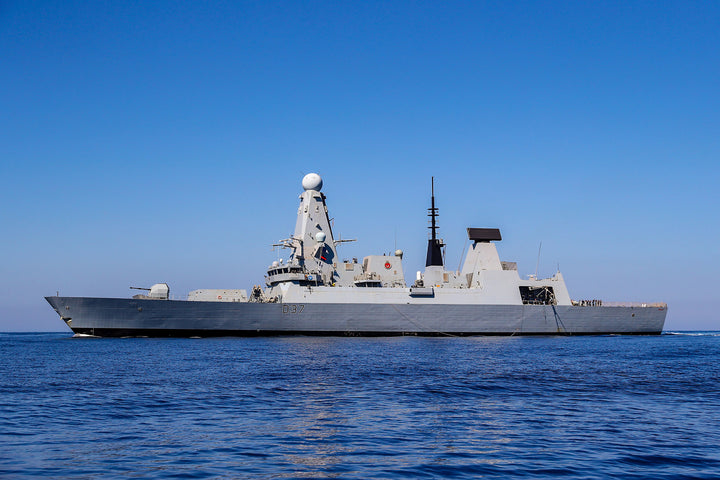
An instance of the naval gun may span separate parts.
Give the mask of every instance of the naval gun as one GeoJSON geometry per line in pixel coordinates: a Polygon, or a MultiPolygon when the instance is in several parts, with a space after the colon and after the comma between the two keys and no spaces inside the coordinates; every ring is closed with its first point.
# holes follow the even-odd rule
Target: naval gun
{"type": "Polygon", "coordinates": [[[130,287],[130,289],[145,291],[150,292],[147,294],[137,294],[132,297],[138,299],[146,299],[169,300],[169,285],[166,283],[158,283],[153,285],[149,288],[141,287],[130,287]]]}

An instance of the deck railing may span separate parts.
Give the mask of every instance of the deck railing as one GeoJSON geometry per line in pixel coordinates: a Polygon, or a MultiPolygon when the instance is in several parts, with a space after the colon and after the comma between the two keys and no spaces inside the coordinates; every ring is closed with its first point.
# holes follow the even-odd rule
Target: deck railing
{"type": "Polygon", "coordinates": [[[600,300],[572,300],[572,306],[593,306],[616,307],[650,308],[667,308],[667,304],[662,302],[608,302],[600,300]]]}

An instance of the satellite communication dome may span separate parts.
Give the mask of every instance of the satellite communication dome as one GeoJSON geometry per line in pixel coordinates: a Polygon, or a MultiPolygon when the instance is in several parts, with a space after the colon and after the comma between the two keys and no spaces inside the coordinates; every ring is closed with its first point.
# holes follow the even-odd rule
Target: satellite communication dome
{"type": "Polygon", "coordinates": [[[317,242],[324,242],[326,238],[326,234],[323,232],[321,231],[316,233],[315,238],[317,242]]]}
{"type": "Polygon", "coordinates": [[[321,178],[318,174],[314,173],[310,173],[305,175],[302,181],[302,185],[305,191],[310,190],[320,191],[322,187],[323,183],[321,178]]]}

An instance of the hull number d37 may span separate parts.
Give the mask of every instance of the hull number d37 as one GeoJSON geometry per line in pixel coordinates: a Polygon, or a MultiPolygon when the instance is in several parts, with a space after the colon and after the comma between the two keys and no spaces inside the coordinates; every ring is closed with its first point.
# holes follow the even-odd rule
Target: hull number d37
{"type": "Polygon", "coordinates": [[[304,309],[305,305],[303,304],[283,304],[282,307],[282,313],[285,314],[301,314],[304,309]]]}

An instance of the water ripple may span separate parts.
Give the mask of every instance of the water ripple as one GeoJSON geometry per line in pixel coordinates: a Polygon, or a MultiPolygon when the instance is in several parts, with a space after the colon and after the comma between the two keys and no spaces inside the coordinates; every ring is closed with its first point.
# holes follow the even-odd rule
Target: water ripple
{"type": "Polygon", "coordinates": [[[59,334],[0,335],[0,364],[4,373],[0,386],[0,477],[19,478],[462,478],[574,478],[578,479],[717,478],[720,467],[720,366],[720,337],[710,331],[705,335],[666,335],[652,337],[517,338],[415,338],[127,339],[81,339],[59,334]]]}

